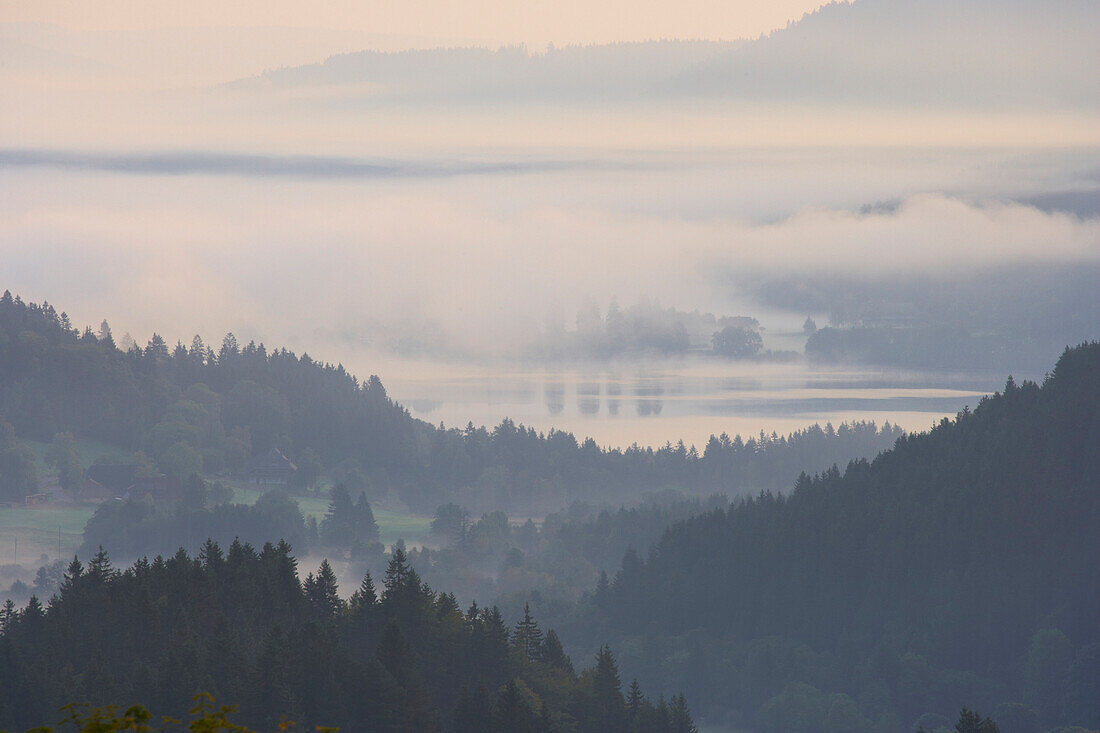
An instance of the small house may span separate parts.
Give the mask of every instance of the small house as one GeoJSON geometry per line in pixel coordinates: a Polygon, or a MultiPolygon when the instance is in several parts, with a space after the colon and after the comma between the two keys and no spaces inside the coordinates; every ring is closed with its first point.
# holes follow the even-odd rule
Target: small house
{"type": "Polygon", "coordinates": [[[251,459],[245,466],[245,473],[249,482],[266,485],[287,485],[292,475],[296,472],[297,468],[280,450],[273,448],[267,452],[251,459]]]}
{"type": "Polygon", "coordinates": [[[135,464],[97,464],[90,467],[85,473],[84,480],[76,493],[77,499],[87,502],[100,502],[115,498],[132,498],[138,500],[155,500],[164,494],[167,489],[167,478],[163,475],[148,476],[143,474],[135,464]]]}

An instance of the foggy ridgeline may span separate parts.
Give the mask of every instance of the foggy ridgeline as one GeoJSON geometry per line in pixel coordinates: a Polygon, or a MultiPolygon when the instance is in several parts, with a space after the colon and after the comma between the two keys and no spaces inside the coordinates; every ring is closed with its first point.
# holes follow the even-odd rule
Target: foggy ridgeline
{"type": "MultiPolygon", "coordinates": [[[[713,437],[701,453],[683,443],[659,448],[603,449],[590,439],[579,442],[571,433],[552,430],[545,435],[508,420],[493,428],[442,429],[411,417],[407,410],[389,398],[378,377],[361,381],[340,367],[253,343],[241,346],[230,333],[216,349],[198,339],[171,347],[156,334],[144,349],[119,350],[108,327],[80,332],[50,305],[27,304],[6,292],[0,300],[0,414],[21,438],[50,442],[60,433],[104,441],[144,455],[138,458],[180,484],[193,473],[211,475],[237,473],[249,459],[277,447],[299,466],[297,489],[310,489],[323,473],[353,494],[396,499],[414,511],[429,513],[451,501],[478,512],[501,509],[523,515],[560,510],[576,500],[615,503],[638,500],[645,492],[672,489],[699,496],[722,492],[732,495],[788,487],[801,471],[815,471],[858,457],[871,457],[903,435],[897,427],[863,422],[805,429],[788,436],[713,437]]],[[[12,454],[3,463],[11,496],[0,500],[21,500],[35,484],[28,465],[12,454]]]]}
{"type": "Polygon", "coordinates": [[[142,560],[120,574],[100,552],[85,567],[75,560],[68,568],[62,588],[45,609],[36,597],[20,612],[9,604],[0,611],[0,725],[22,730],[57,719],[59,706],[76,700],[94,705],[139,700],[150,709],[182,719],[193,693],[201,690],[240,705],[237,721],[272,732],[284,718],[294,721],[298,730],[313,730],[315,725],[337,726],[346,731],[435,731],[516,733],[554,730],[686,732],[695,729],[683,696],[651,702],[633,684],[626,697],[611,650],[602,647],[594,665],[578,675],[552,629],[544,633],[529,613],[511,627],[496,608],[461,610],[453,596],[432,591],[408,565],[401,550],[394,552],[379,589],[368,574],[348,602],[340,599],[334,574],[327,562],[300,582],[295,559],[285,542],[256,549],[236,541],[225,552],[211,541],[194,559],[182,551],[167,559],[142,560]]]}
{"type": "Polygon", "coordinates": [[[789,496],[766,493],[673,525],[644,560],[631,552],[611,582],[596,589],[590,611],[563,635],[610,640],[622,662],[650,690],[672,685],[687,690],[698,713],[762,731],[910,731],[948,726],[963,704],[990,714],[1004,733],[1045,731],[1065,725],[1100,728],[1100,343],[1068,349],[1042,384],[1007,382],[1005,390],[926,433],[909,435],[874,460],[798,480],[789,496]]]}

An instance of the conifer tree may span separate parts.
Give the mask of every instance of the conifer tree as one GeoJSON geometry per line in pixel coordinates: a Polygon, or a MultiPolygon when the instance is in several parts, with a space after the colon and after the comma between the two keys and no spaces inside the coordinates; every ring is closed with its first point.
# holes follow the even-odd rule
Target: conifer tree
{"type": "Polygon", "coordinates": [[[983,718],[976,712],[970,710],[964,707],[960,713],[959,719],[955,726],[957,733],[999,733],[999,728],[993,720],[987,717],[983,718]]]}
{"type": "Polygon", "coordinates": [[[516,626],[513,636],[513,644],[525,658],[534,661],[540,660],[542,655],[543,635],[536,622],[531,615],[529,604],[525,602],[524,617],[516,626]]]}
{"type": "Polygon", "coordinates": [[[407,556],[402,546],[394,545],[385,575],[385,590],[383,594],[383,600],[389,600],[401,594],[405,589],[409,582],[411,570],[407,561],[407,556]]]}
{"type": "Polygon", "coordinates": [[[621,691],[621,682],[616,664],[609,646],[604,645],[596,656],[596,666],[592,674],[592,692],[594,705],[592,720],[598,727],[596,729],[611,733],[625,730],[627,722],[625,704],[621,691]]]}
{"type": "Polygon", "coordinates": [[[601,570],[597,583],[593,599],[597,607],[603,609],[607,609],[610,605],[611,599],[609,579],[606,572],[601,570]]]}
{"type": "Polygon", "coordinates": [[[337,578],[327,559],[324,559],[319,568],[317,575],[309,574],[304,584],[305,593],[311,604],[321,617],[325,619],[331,619],[337,616],[344,607],[344,601],[339,598],[337,578]]]}
{"type": "Polygon", "coordinates": [[[101,323],[98,334],[98,340],[100,344],[104,344],[110,346],[111,348],[115,348],[115,344],[110,326],[105,318],[101,323]]]}
{"type": "Polygon", "coordinates": [[[78,557],[75,555],[69,564],[63,577],[61,585],[59,589],[62,594],[70,590],[80,579],[84,572],[84,568],[78,557]]]}
{"type": "Polygon", "coordinates": [[[199,559],[205,570],[217,570],[224,562],[224,557],[222,552],[218,543],[208,538],[200,549],[199,559]]]}
{"type": "Polygon", "coordinates": [[[333,488],[328,510],[320,525],[320,538],[325,544],[335,547],[347,546],[355,536],[355,508],[352,503],[349,492],[343,484],[338,484],[333,488]]]}
{"type": "Polygon", "coordinates": [[[354,510],[356,525],[354,539],[372,542],[377,541],[380,535],[379,529],[371,507],[365,492],[361,492],[356,502],[354,510]]]}
{"type": "Polygon", "coordinates": [[[99,545],[99,549],[89,564],[87,574],[92,581],[98,584],[109,582],[114,576],[115,572],[107,552],[99,545]]]}
{"type": "Polygon", "coordinates": [[[695,725],[688,709],[685,696],[681,693],[672,699],[669,709],[669,713],[671,733],[697,733],[697,728],[695,725]]]}
{"type": "Polygon", "coordinates": [[[45,615],[43,607],[37,596],[32,594],[29,599],[27,605],[20,614],[20,618],[27,623],[33,623],[42,619],[45,615]]]}
{"type": "Polygon", "coordinates": [[[574,675],[574,668],[572,662],[566,654],[558,636],[554,630],[550,628],[547,632],[543,642],[541,653],[541,657],[544,662],[553,668],[566,672],[570,675],[574,675]]]}
{"type": "Polygon", "coordinates": [[[644,703],[644,699],[636,677],[632,681],[626,699],[628,715],[632,724],[636,725],[644,703]]]}
{"type": "Polygon", "coordinates": [[[9,597],[0,609],[0,633],[6,631],[10,624],[15,620],[17,612],[13,601],[9,597]]]}
{"type": "Polygon", "coordinates": [[[352,595],[349,602],[351,610],[355,613],[359,614],[376,606],[378,600],[372,577],[369,571],[367,571],[359,587],[352,595]]]}

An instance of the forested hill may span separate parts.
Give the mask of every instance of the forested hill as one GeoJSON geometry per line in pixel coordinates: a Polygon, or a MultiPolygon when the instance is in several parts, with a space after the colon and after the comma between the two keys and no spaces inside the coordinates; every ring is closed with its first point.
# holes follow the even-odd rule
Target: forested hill
{"type": "Polygon", "coordinates": [[[630,555],[610,587],[597,590],[592,618],[584,625],[598,634],[618,634],[624,664],[649,686],[683,685],[703,713],[721,713],[762,730],[914,730],[919,716],[943,723],[964,705],[998,713],[1002,720],[1033,720],[1023,728],[1003,723],[1002,730],[1041,730],[1068,723],[1096,728],[1100,722],[1100,358],[1100,343],[1068,349],[1043,384],[1008,382],[1004,390],[927,433],[907,436],[874,460],[800,479],[789,496],[768,493],[672,526],[644,562],[630,555]]]}
{"type": "MultiPolygon", "coordinates": [[[[250,458],[277,446],[299,465],[298,480],[312,482],[321,474],[371,498],[390,492],[414,509],[428,512],[450,500],[476,511],[503,509],[519,513],[558,511],[576,498],[613,502],[636,499],[645,491],[672,488],[700,494],[740,492],[787,486],[803,470],[820,470],[835,462],[876,455],[903,433],[896,428],[865,423],[810,428],[788,436],[714,437],[701,454],[683,445],[610,451],[557,430],[544,434],[506,420],[494,428],[441,429],[412,417],[389,397],[377,376],[361,382],[342,368],[252,342],[242,347],[230,333],[215,350],[196,336],[190,345],[170,346],[156,334],[144,348],[119,349],[105,321],[97,331],[77,329],[50,304],[28,304],[6,292],[0,299],[0,427],[10,421],[19,437],[48,441],[63,432],[110,441],[131,451],[142,451],[165,473],[182,481],[192,473],[216,474],[238,470],[250,458]]],[[[28,476],[0,476],[0,487],[27,487],[28,476]]],[[[22,464],[11,455],[0,467],[14,472],[22,464]]]]}

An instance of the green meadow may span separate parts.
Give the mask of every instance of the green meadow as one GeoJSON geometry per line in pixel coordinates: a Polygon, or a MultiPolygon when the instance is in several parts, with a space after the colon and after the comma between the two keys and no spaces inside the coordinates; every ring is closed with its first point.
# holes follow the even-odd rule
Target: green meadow
{"type": "MultiPolygon", "coordinates": [[[[60,557],[71,558],[81,544],[84,526],[95,510],[95,505],[46,505],[0,509],[0,565],[17,564],[27,567],[37,566],[44,554],[52,561],[58,557],[60,531],[60,557]]],[[[420,544],[428,538],[431,518],[372,506],[383,542],[387,547],[401,538],[408,544],[420,544]]],[[[116,446],[88,439],[76,439],[76,447],[84,469],[98,460],[125,462],[130,459],[131,453],[116,446]]],[[[35,457],[40,483],[45,484],[56,478],[46,459],[50,443],[23,439],[22,443],[35,457]]],[[[320,522],[328,510],[328,498],[321,496],[294,496],[306,518],[312,515],[320,522]]],[[[222,481],[232,489],[234,502],[252,504],[264,491],[246,482],[222,481]]]]}
{"type": "Polygon", "coordinates": [[[94,506],[60,506],[40,505],[31,507],[17,507],[9,509],[0,509],[0,564],[38,565],[41,555],[46,554],[51,561],[58,558],[58,539],[60,530],[61,558],[71,558],[81,543],[84,525],[94,511],[94,506]]]}

